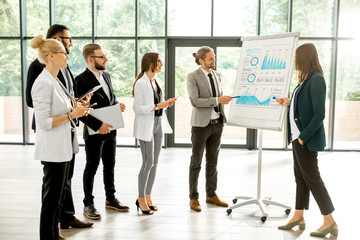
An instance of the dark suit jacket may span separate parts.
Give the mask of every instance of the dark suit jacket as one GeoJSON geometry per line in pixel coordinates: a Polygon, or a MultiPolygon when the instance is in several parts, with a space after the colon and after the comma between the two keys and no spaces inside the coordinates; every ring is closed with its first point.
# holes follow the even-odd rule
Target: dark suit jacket
{"type": "MultiPolygon", "coordinates": [[[[110,77],[109,73],[103,71],[103,76],[108,86],[110,91],[111,99],[108,98],[105,92],[102,88],[93,93],[93,95],[90,101],[90,104],[97,103],[97,105],[93,107],[94,109],[99,108],[105,107],[117,104],[118,102],[115,96],[110,77]]],[[[87,92],[87,91],[100,84],[99,82],[92,72],[88,68],[84,71],[75,78],[75,96],[77,97],[87,92]]],[[[92,130],[96,131],[100,128],[103,123],[102,121],[90,115],[83,117],[79,119],[85,124],[83,133],[84,139],[88,139],[89,135],[88,133],[87,126],[91,128],[92,130]]],[[[112,130],[109,134],[102,135],[105,137],[109,135],[116,135],[116,130],[112,130]]],[[[91,136],[92,137],[103,137],[99,133],[91,136]]]]}
{"type": "MultiPolygon", "coordinates": [[[[323,121],[325,117],[326,86],[324,78],[320,73],[314,73],[309,80],[305,80],[296,92],[295,97],[293,94],[292,98],[294,98],[294,119],[298,128],[300,132],[299,138],[304,142],[303,147],[308,149],[310,151],[320,151],[324,150],[326,144],[325,135],[325,131],[323,121]]],[[[288,136],[289,144],[291,140],[290,131],[288,131],[288,136]]],[[[288,120],[288,129],[290,129],[290,123],[288,120]]],[[[289,119],[289,113],[288,116],[289,119]]]]}
{"type": "MultiPolygon", "coordinates": [[[[29,107],[33,108],[33,104],[32,100],[31,91],[33,85],[37,77],[38,77],[45,67],[45,65],[41,63],[40,63],[38,59],[35,59],[31,64],[29,67],[27,76],[26,95],[26,102],[28,106],[29,107]]],[[[65,79],[61,71],[59,71],[58,76],[57,76],[64,86],[66,86],[65,79]]],[[[75,86],[75,83],[74,78],[68,66],[67,65],[67,70],[69,71],[71,78],[73,82],[73,86],[75,86]]],[[[35,132],[35,121],[34,116],[33,114],[32,128],[35,132]]]]}

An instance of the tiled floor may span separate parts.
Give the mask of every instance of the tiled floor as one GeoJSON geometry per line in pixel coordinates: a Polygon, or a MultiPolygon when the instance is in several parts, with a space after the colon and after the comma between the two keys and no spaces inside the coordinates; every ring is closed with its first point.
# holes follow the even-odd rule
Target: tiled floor
{"type": "MultiPolygon", "coordinates": [[[[94,227],[87,229],[69,229],[61,232],[68,240],[135,239],[241,239],[245,240],[316,239],[309,236],[309,232],[322,225],[322,218],[315,201],[311,199],[310,210],[306,212],[307,230],[279,231],[276,226],[287,222],[288,218],[281,207],[268,206],[269,215],[265,224],[260,220],[261,214],[257,206],[253,205],[235,209],[228,215],[225,208],[205,204],[204,177],[204,166],[201,172],[199,185],[200,193],[200,202],[204,210],[199,213],[190,210],[188,204],[188,169],[190,153],[190,148],[177,148],[163,149],[158,167],[157,176],[153,191],[153,201],[160,208],[152,217],[138,214],[134,203],[137,197],[137,176],[141,161],[140,150],[131,148],[117,148],[116,182],[117,196],[121,202],[130,206],[130,213],[119,213],[105,208],[101,166],[99,168],[94,188],[96,206],[102,215],[102,220],[94,221],[94,227]]],[[[33,159],[33,146],[0,145],[0,240],[38,239],[42,169],[41,164],[33,159]]],[[[358,226],[357,209],[359,200],[360,166],[360,152],[324,152],[319,155],[321,173],[331,195],[336,209],[334,215],[339,227],[339,239],[356,239],[358,226]]],[[[219,172],[218,195],[230,203],[236,195],[256,196],[257,172],[257,152],[237,149],[221,149],[218,167],[219,172]]],[[[273,200],[294,207],[295,186],[292,168],[291,151],[263,151],[262,196],[271,196],[273,200]]],[[[82,176],[85,160],[84,148],[81,148],[76,160],[76,167],[73,180],[73,194],[78,218],[85,219],[82,213],[82,176]]],[[[336,238],[328,236],[331,240],[336,238]]]]}

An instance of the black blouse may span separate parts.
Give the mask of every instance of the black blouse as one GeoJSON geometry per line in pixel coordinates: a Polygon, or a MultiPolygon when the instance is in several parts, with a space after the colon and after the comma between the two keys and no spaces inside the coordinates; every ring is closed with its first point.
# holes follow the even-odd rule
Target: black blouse
{"type": "MultiPolygon", "coordinates": [[[[156,104],[160,103],[160,101],[162,97],[162,92],[159,86],[155,80],[155,83],[157,87],[157,91],[156,92],[153,86],[153,84],[151,84],[152,88],[153,88],[154,98],[154,103],[156,104]]],[[[155,116],[162,116],[163,110],[164,109],[158,109],[160,110],[155,110],[155,116]]]]}

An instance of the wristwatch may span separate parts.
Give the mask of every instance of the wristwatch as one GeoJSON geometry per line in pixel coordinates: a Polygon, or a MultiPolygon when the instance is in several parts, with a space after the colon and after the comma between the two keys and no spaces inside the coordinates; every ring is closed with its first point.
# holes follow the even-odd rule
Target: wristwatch
{"type": "Polygon", "coordinates": [[[154,110],[159,110],[159,106],[158,108],[157,104],[155,104],[154,110]]]}

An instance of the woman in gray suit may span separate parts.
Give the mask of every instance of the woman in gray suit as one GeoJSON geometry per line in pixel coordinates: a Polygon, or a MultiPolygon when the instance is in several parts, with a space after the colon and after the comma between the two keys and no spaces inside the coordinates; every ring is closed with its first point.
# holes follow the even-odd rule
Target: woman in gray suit
{"type": "Polygon", "coordinates": [[[37,128],[35,144],[35,159],[40,160],[43,165],[42,204],[40,219],[40,239],[45,240],[59,239],[59,231],[58,226],[60,209],[63,201],[65,185],[69,168],[69,162],[72,158],[73,152],[79,149],[76,141],[73,146],[71,136],[71,123],[73,119],[87,114],[90,109],[81,105],[69,97],[57,77],[58,73],[61,68],[66,68],[66,62],[69,57],[66,52],[64,46],[58,41],[54,39],[45,39],[41,34],[31,41],[31,46],[38,49],[38,58],[40,62],[47,65],[37,78],[32,88],[31,94],[33,98],[33,103],[37,128]],[[75,105],[73,109],[72,103],[75,105]]]}
{"type": "Polygon", "coordinates": [[[323,225],[316,231],[309,233],[313,236],[323,237],[329,233],[337,235],[338,231],[336,223],[332,216],[334,209],[332,202],[321,176],[318,167],[317,151],[323,151],[325,147],[325,133],[323,121],[325,116],[326,84],[323,75],[323,71],[318,58],[317,50],[313,44],[310,43],[299,46],[296,50],[295,55],[295,67],[298,84],[293,93],[291,99],[281,97],[278,101],[280,105],[290,105],[288,116],[288,141],[292,143],[292,147],[294,163],[294,171],[296,183],[296,197],[295,212],[293,217],[287,224],[277,227],[282,230],[289,230],[298,225],[302,231],[305,229],[305,222],[303,216],[305,210],[309,208],[310,191],[312,193],[319,207],[324,219],[323,225]]]}
{"type": "Polygon", "coordinates": [[[136,201],[137,209],[141,208],[142,213],[151,215],[153,212],[158,210],[156,206],[152,203],[151,194],[156,172],[160,152],[162,145],[162,139],[163,133],[173,133],[169,124],[164,110],[174,104],[176,98],[171,98],[166,101],[163,100],[163,94],[161,80],[155,76],[161,71],[163,65],[158,53],[150,52],[143,56],[141,64],[141,71],[134,82],[132,94],[134,97],[134,102],[133,109],[135,113],[134,130],[133,134],[135,138],[139,139],[143,162],[138,177],[138,185],[139,195],[136,201]]]}

